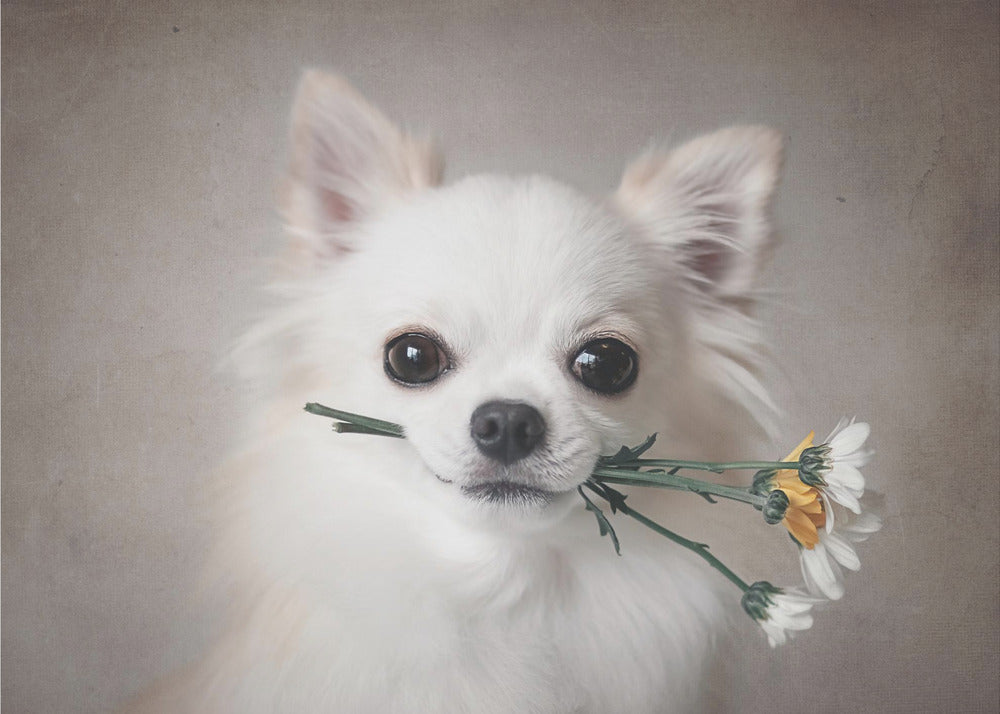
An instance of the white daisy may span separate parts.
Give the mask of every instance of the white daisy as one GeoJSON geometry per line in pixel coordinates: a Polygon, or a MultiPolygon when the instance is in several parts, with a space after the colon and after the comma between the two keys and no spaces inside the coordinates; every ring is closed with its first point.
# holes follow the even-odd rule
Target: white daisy
{"type": "Polygon", "coordinates": [[[860,542],[881,527],[881,520],[873,514],[862,510],[860,500],[864,494],[865,480],[859,469],[869,461],[872,452],[863,447],[870,433],[869,424],[842,419],[823,444],[814,447],[812,431],[783,461],[798,461],[798,468],[759,472],[754,485],[755,493],[769,497],[763,513],[771,524],[780,519],[800,548],[800,562],[806,586],[810,593],[835,600],[843,596],[843,569],[859,570],[860,562],[852,543],[860,542]],[[839,515],[835,529],[835,503],[853,512],[839,515]]]}
{"type": "Polygon", "coordinates": [[[786,589],[778,588],[765,581],[759,581],[752,584],[742,597],[742,607],[766,634],[771,647],[786,643],[796,632],[809,629],[814,621],[810,612],[814,605],[823,601],[819,598],[813,597],[797,589],[786,589]]]}
{"type": "MultiPolygon", "coordinates": [[[[857,514],[862,513],[859,501],[864,492],[865,480],[859,469],[871,459],[872,451],[863,446],[871,431],[867,423],[841,419],[824,444],[804,449],[800,457],[799,475],[804,483],[820,488],[824,497],[842,505],[857,514]]],[[[832,519],[826,524],[832,530],[832,519]]]]}

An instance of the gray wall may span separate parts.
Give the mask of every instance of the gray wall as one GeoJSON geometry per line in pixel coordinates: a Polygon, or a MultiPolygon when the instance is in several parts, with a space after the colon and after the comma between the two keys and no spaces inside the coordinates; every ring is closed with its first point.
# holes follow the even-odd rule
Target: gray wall
{"type": "Polygon", "coordinates": [[[777,363],[771,381],[786,407],[792,442],[806,424],[823,433],[841,412],[871,419],[879,458],[868,471],[873,488],[886,492],[886,530],[862,550],[863,570],[848,581],[848,595],[792,646],[772,652],[754,638],[712,687],[713,708],[722,711],[995,711],[998,700],[998,28],[996,3],[965,2],[534,2],[516,10],[490,2],[300,2],[7,3],[3,8],[3,481],[2,700],[5,712],[99,712],[197,650],[213,630],[211,612],[185,609],[209,531],[199,506],[198,484],[234,438],[225,407],[239,396],[232,380],[214,366],[254,313],[262,262],[278,245],[272,186],[283,156],[289,102],[302,66],[339,68],[392,116],[441,137],[452,177],[479,170],[544,171],[596,193],[612,188],[626,159],[655,138],[682,138],[732,122],[767,122],[783,129],[788,141],[787,170],[776,211],[784,242],[766,279],[774,289],[764,309],[777,363]]]}

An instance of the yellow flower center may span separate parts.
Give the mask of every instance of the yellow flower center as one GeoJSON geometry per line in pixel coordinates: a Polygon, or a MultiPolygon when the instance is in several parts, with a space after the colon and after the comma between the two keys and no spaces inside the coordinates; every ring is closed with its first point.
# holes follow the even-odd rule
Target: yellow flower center
{"type": "MultiPolygon", "coordinates": [[[[789,504],[782,522],[794,538],[804,547],[811,550],[819,542],[818,529],[825,526],[826,520],[823,504],[819,490],[802,482],[797,469],[782,469],[771,479],[775,487],[785,493],[789,500],[789,504]]],[[[810,433],[783,461],[797,461],[802,451],[813,446],[814,431],[810,433]]]]}

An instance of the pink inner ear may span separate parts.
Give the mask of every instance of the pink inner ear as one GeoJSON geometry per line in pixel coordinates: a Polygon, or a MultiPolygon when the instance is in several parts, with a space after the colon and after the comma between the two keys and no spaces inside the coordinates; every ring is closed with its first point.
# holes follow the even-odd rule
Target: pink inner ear
{"type": "Polygon", "coordinates": [[[352,220],[355,216],[356,210],[344,196],[332,191],[322,191],[320,201],[324,217],[329,221],[342,223],[352,220]]]}
{"type": "Polygon", "coordinates": [[[715,241],[705,240],[694,240],[684,249],[688,256],[684,262],[696,273],[701,276],[712,286],[718,285],[724,281],[732,266],[732,248],[715,241]]]}
{"type": "Polygon", "coordinates": [[[319,221],[325,225],[347,223],[358,220],[366,208],[362,201],[375,201],[377,197],[366,195],[376,183],[380,154],[388,150],[386,137],[381,135],[370,124],[371,118],[361,108],[349,104],[315,105],[305,126],[305,140],[298,146],[305,169],[304,182],[315,194],[316,206],[320,212],[319,221]]]}
{"type": "Polygon", "coordinates": [[[740,238],[737,222],[743,209],[734,201],[720,199],[721,189],[713,189],[696,199],[697,211],[704,221],[697,231],[702,237],[693,236],[682,248],[685,264],[699,277],[702,288],[709,291],[724,286],[738,266],[741,251],[752,247],[735,245],[740,238]]]}

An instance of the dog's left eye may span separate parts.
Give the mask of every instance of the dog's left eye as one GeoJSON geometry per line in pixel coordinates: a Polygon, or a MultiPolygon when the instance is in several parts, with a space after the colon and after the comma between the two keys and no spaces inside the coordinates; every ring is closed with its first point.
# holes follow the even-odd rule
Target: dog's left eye
{"type": "Polygon", "coordinates": [[[614,394],[623,391],[633,384],[637,376],[638,368],[638,357],[633,349],[621,341],[613,338],[601,338],[590,341],[581,348],[570,361],[570,369],[579,381],[587,387],[602,394],[614,394]]]}
{"type": "Polygon", "coordinates": [[[393,378],[400,382],[413,385],[428,383],[438,378],[448,367],[448,360],[443,349],[431,338],[421,333],[408,333],[399,336],[388,342],[385,348],[384,364],[386,372],[393,378]]]}

